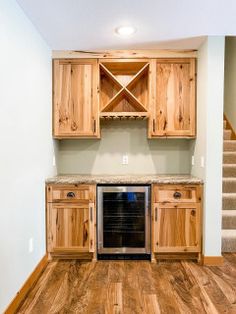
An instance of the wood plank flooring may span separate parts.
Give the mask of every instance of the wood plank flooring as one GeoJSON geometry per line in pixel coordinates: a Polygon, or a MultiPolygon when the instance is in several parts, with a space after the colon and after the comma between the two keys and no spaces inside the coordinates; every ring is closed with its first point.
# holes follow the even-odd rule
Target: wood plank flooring
{"type": "Polygon", "coordinates": [[[63,313],[104,314],[118,314],[122,313],[129,314],[157,314],[161,313],[168,314],[182,313],[187,314],[198,314],[205,313],[216,314],[226,313],[231,314],[236,313],[236,254],[224,254],[225,262],[223,267],[210,267],[200,266],[190,261],[174,262],[161,262],[157,264],[153,264],[147,261],[113,261],[83,262],[72,260],[54,261],[49,264],[17,313],[44,314],[63,313]]]}

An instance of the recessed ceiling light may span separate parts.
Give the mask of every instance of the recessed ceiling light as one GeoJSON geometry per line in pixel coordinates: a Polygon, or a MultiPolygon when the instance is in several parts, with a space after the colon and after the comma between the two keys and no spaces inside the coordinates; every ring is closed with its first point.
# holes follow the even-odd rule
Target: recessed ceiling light
{"type": "Polygon", "coordinates": [[[132,26],[119,26],[121,27],[117,27],[115,30],[116,33],[120,36],[124,37],[128,37],[135,33],[136,32],[136,28],[132,26]]]}

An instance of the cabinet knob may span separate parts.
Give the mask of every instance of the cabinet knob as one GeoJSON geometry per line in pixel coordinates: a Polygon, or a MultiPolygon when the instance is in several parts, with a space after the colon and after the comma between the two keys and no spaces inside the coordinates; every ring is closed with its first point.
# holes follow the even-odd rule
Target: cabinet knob
{"type": "Polygon", "coordinates": [[[193,216],[197,215],[196,214],[195,210],[191,210],[191,215],[193,216]]]}
{"type": "Polygon", "coordinates": [[[75,197],[75,193],[73,192],[68,192],[67,195],[68,198],[74,198],[75,197]]]}
{"type": "Polygon", "coordinates": [[[180,192],[175,192],[173,195],[174,198],[176,199],[180,199],[182,195],[180,192]]]}

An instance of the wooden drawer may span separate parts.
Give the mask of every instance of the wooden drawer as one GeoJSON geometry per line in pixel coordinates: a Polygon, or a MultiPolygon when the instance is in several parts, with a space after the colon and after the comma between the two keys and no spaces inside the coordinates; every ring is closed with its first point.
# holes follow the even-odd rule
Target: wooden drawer
{"type": "Polygon", "coordinates": [[[96,201],[95,200],[95,185],[86,185],[80,184],[82,185],[48,185],[47,188],[47,202],[78,202],[78,201],[87,203],[96,201]]]}
{"type": "Polygon", "coordinates": [[[170,185],[153,185],[153,202],[156,203],[171,203],[169,202],[181,203],[185,202],[189,203],[196,202],[200,202],[201,200],[201,186],[199,185],[174,185],[168,184],[170,185]]]}

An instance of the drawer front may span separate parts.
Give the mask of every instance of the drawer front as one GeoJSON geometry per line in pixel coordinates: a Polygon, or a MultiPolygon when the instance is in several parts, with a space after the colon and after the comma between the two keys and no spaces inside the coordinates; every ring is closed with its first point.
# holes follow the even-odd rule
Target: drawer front
{"type": "Polygon", "coordinates": [[[200,186],[192,185],[154,185],[153,188],[153,202],[156,203],[166,203],[173,202],[177,203],[179,202],[181,203],[186,202],[190,203],[194,202],[200,202],[201,200],[201,190],[200,186]]]}
{"type": "Polygon", "coordinates": [[[91,185],[67,185],[63,186],[57,185],[50,185],[48,186],[47,187],[47,201],[50,202],[76,202],[78,201],[87,203],[92,202],[94,202],[95,192],[95,186],[91,185]]]}

